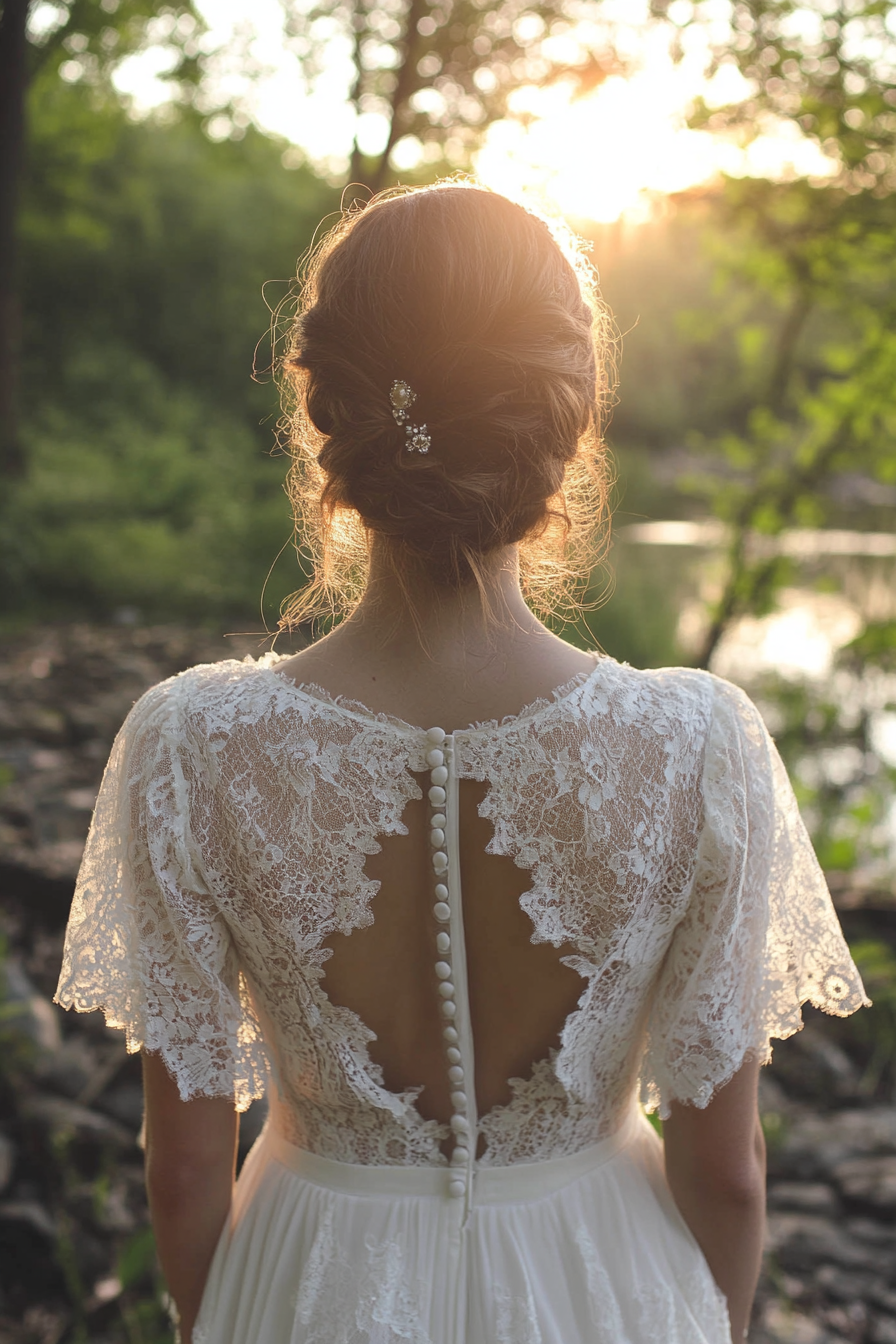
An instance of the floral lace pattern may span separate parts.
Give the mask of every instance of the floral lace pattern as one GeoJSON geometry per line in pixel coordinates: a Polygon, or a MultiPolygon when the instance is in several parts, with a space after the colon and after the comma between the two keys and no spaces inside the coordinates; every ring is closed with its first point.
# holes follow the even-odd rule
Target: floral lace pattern
{"type": "MultiPolygon", "coordinates": [[[[802,1001],[844,1015],[865,1001],[782,765],[755,708],[737,687],[687,668],[643,673],[601,658],[591,673],[511,719],[454,733],[456,773],[488,784],[481,811],[495,829],[490,852],[509,856],[532,877],[521,903],[533,924],[533,940],[575,949],[563,959],[585,980],[579,1007],[565,1023],[559,1049],[512,1085],[512,1100],[480,1119],[487,1167],[572,1154],[614,1132],[640,1076],[643,1100],[666,1115],[672,1099],[704,1105],[748,1058],[768,1059],[770,1039],[798,1030],[802,1001]]],[[[268,658],[197,667],[154,688],[137,703],[115,743],[91,829],[68,932],[57,1001],[84,1011],[103,1006],[110,1024],[126,1029],[129,1049],[159,1050],[184,1096],[229,1096],[241,1110],[273,1080],[285,1138],[321,1156],[364,1165],[442,1165],[446,1127],[419,1115],[416,1090],[389,1092],[367,1049],[374,1035],[354,1013],[331,1003],[322,988],[327,936],[370,925],[375,884],[363,868],[385,835],[407,833],[401,817],[408,800],[422,796],[413,774],[425,770],[426,736],[415,727],[287,682],[268,658]]]]}
{"type": "Polygon", "coordinates": [[[301,1272],[302,1276],[295,1303],[295,1321],[304,1327],[302,1338],[305,1344],[433,1344],[422,1323],[423,1311],[407,1283],[402,1249],[397,1241],[367,1246],[366,1262],[362,1268],[348,1259],[338,1245],[331,1208],[317,1230],[311,1253],[301,1272]]]}
{"type": "MultiPolygon", "coordinates": [[[[726,1339],[730,1337],[730,1322],[725,1298],[715,1284],[707,1268],[703,1266],[675,1286],[657,1281],[637,1284],[632,1298],[639,1340],[663,1340],[665,1344],[693,1344],[700,1339],[726,1339]]],[[[626,1344],[632,1335],[625,1325],[623,1311],[618,1295],[602,1262],[598,1248],[587,1230],[579,1227],[575,1238],[586,1272],[589,1305],[595,1344],[626,1344]]]]}
{"type": "Polygon", "coordinates": [[[538,1324],[537,1313],[532,1293],[527,1284],[526,1296],[514,1296],[507,1289],[497,1288],[495,1294],[497,1344],[543,1344],[543,1336],[538,1324]]]}

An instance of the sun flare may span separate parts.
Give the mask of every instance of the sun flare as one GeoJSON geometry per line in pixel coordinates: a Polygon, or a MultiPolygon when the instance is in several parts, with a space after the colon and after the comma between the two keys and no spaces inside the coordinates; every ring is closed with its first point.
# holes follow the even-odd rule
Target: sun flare
{"type": "Polygon", "coordinates": [[[676,125],[668,89],[661,88],[646,71],[629,78],[611,77],[595,94],[576,100],[568,88],[532,89],[515,99],[513,111],[527,114],[527,120],[505,120],[492,126],[477,160],[477,173],[487,184],[507,194],[534,193],[554,203],[565,214],[607,223],[625,213],[646,208],[651,197],[684,189],[710,177],[717,168],[712,137],[676,125]]]}
{"type": "Polygon", "coordinates": [[[731,67],[710,82],[688,62],[676,65],[668,54],[658,53],[629,76],[612,75],[594,92],[578,99],[568,85],[518,90],[510,105],[515,116],[492,125],[476,161],[477,174],[486,184],[514,198],[537,198],[570,217],[607,223],[625,216],[635,219],[651,215],[665,196],[708,182],[725,172],[735,175],[760,172],[772,176],[800,174],[824,176],[832,167],[814,144],[775,126],[744,147],[711,133],[687,128],[688,109],[697,93],[718,104],[743,98],[746,84],[731,67]]]}
{"type": "MultiPolygon", "coordinates": [[[[600,222],[651,216],[667,196],[712,180],[722,172],[763,176],[826,176],[834,168],[816,143],[803,138],[795,123],[764,125],[750,144],[740,145],[717,134],[689,129],[686,119],[696,97],[702,97],[711,108],[746,98],[751,89],[732,64],[722,65],[710,79],[707,37],[698,26],[681,35],[680,59],[673,59],[669,26],[648,23],[645,4],[618,0],[616,39],[628,65],[626,74],[612,74],[595,90],[579,98],[571,81],[515,89],[505,119],[492,124],[472,165],[481,181],[515,199],[527,199],[572,218],[600,222]]],[[[276,0],[257,0],[249,23],[240,0],[196,0],[209,28],[205,49],[214,53],[206,98],[243,100],[248,118],[299,147],[284,154],[289,167],[305,159],[335,182],[346,174],[354,139],[366,154],[380,153],[390,128],[384,116],[372,109],[358,114],[347,97],[354,71],[347,51],[336,42],[313,89],[304,86],[295,54],[285,41],[282,9],[276,0]],[[246,51],[252,52],[252,70],[244,69],[246,51]]],[[[151,47],[125,60],[114,79],[140,112],[169,99],[160,48],[151,47]]],[[[413,136],[404,136],[394,146],[390,163],[400,179],[414,174],[438,147],[424,146],[413,136]]],[[[566,36],[571,50],[587,46],[593,35],[585,22],[566,36]]],[[[229,134],[229,117],[209,119],[210,134],[229,134]]]]}

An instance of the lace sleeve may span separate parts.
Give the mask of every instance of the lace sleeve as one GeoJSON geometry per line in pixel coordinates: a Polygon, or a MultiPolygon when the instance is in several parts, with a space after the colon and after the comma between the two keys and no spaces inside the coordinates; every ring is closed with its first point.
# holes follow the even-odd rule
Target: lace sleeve
{"type": "Polygon", "coordinates": [[[154,688],[138,701],[118,735],[104,775],[75,890],[56,1001],[79,1012],[103,1008],[108,1025],[125,1030],[130,1053],[143,1048],[161,1055],[184,1100],[197,1095],[231,1097],[240,1111],[264,1092],[266,1069],[263,1046],[231,936],[206,877],[201,854],[190,832],[190,786],[196,764],[179,705],[184,689],[179,678],[154,688]]]}
{"type": "Polygon", "coordinates": [[[665,1117],[672,1099],[705,1107],[714,1094],[748,1060],[769,1061],[771,1038],[784,1039],[802,1028],[801,1005],[807,1001],[829,1013],[844,1017],[869,1002],[850,956],[784,766],[755,706],[739,688],[716,678],[712,724],[707,742],[703,779],[704,822],[698,842],[694,881],[687,911],[675,931],[655,988],[642,1081],[643,1102],[665,1117]]]}

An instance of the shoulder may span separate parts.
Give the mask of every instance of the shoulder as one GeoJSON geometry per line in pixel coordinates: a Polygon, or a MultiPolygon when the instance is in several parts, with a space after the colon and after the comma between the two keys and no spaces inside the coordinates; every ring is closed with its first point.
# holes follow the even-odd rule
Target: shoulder
{"type": "Polygon", "coordinates": [[[263,675],[277,660],[269,655],[262,659],[227,659],[212,663],[195,665],[149,688],[135,703],[124,721],[119,736],[130,742],[165,730],[186,731],[188,724],[198,718],[220,716],[224,721],[237,715],[241,707],[248,709],[260,692],[268,701],[278,691],[278,678],[263,675]]]}
{"type": "Polygon", "coordinates": [[[727,687],[737,693],[737,688],[711,673],[696,668],[674,667],[639,669],[608,657],[599,662],[590,681],[588,698],[597,709],[605,708],[632,715],[641,714],[652,716],[658,714],[673,717],[697,714],[701,718],[711,716],[716,697],[722,688],[727,687]]]}
{"type": "Polygon", "coordinates": [[[757,743],[767,740],[768,735],[759,710],[742,688],[706,670],[684,667],[641,669],[608,658],[601,661],[586,686],[581,702],[583,712],[597,720],[608,714],[620,723],[665,734],[686,733],[688,737],[748,738],[757,743]]]}

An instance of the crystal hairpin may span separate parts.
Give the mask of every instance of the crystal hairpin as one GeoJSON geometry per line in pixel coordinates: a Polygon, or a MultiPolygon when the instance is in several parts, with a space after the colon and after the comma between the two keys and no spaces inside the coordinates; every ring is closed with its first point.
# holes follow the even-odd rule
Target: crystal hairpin
{"type": "Polygon", "coordinates": [[[398,425],[405,427],[407,452],[427,453],[431,444],[431,437],[426,425],[414,425],[408,421],[408,411],[417,398],[416,394],[405,380],[396,379],[393,383],[390,392],[390,399],[393,417],[398,425]]]}

